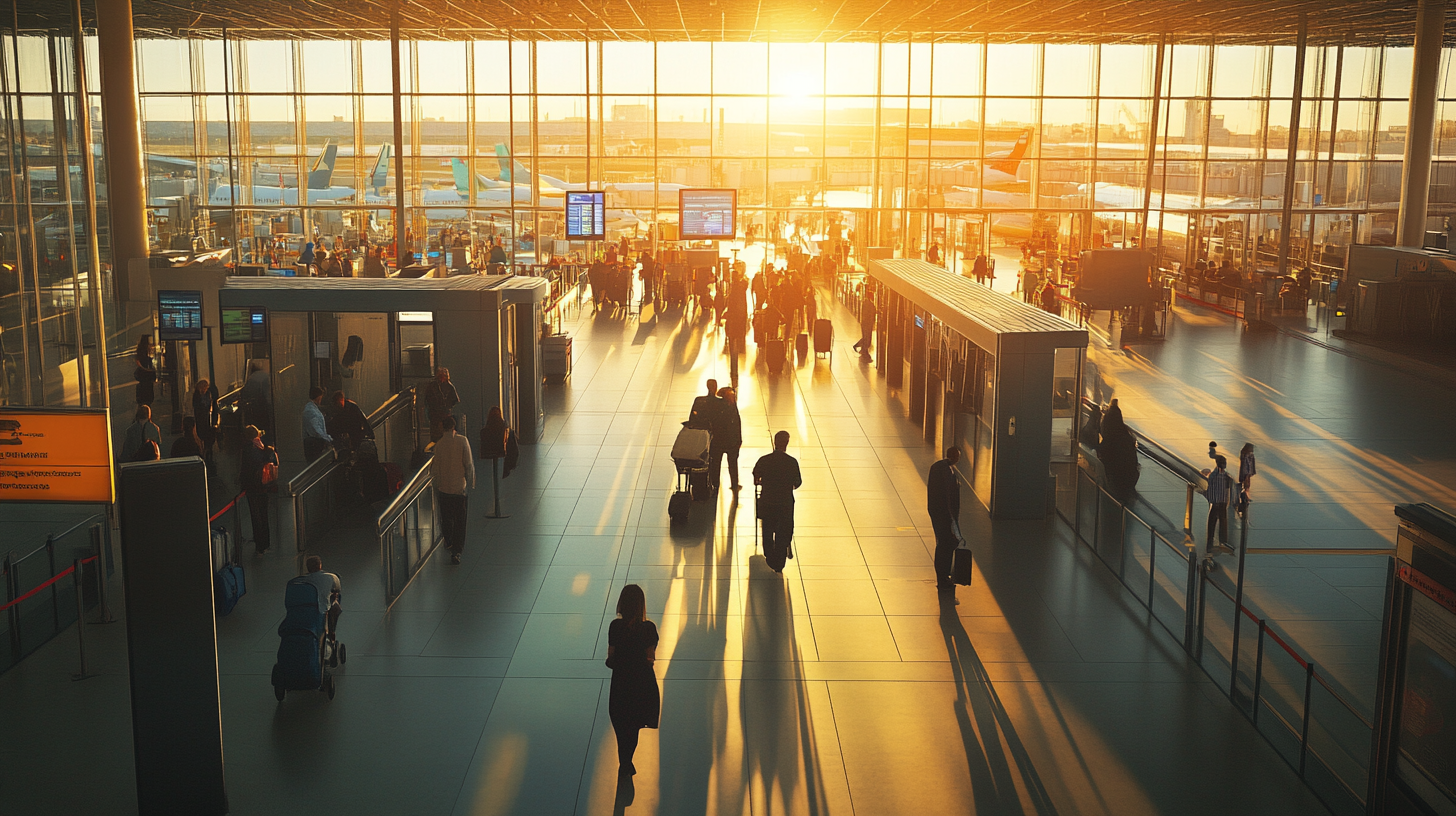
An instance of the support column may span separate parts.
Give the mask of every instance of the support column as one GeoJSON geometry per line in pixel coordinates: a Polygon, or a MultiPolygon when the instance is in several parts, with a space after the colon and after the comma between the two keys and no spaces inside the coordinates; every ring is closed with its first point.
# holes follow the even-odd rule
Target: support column
{"type": "Polygon", "coordinates": [[[540,302],[519,303],[515,306],[516,360],[518,375],[516,396],[518,411],[516,426],[521,444],[535,444],[541,439],[544,428],[543,395],[539,340],[542,322],[542,310],[540,302]]]}
{"type": "Polygon", "coordinates": [[[401,269],[406,265],[407,252],[412,262],[412,247],[406,247],[407,225],[405,219],[406,198],[403,150],[402,86],[401,72],[400,15],[397,4],[392,10],[390,23],[392,87],[396,192],[395,211],[395,230],[396,266],[401,269]]]}
{"type": "MultiPolygon", "coordinates": [[[[72,42],[76,69],[78,142],[82,159],[80,163],[86,214],[87,296],[90,307],[94,340],[93,362],[88,367],[87,390],[95,386],[96,396],[84,398],[82,403],[100,407],[110,407],[109,378],[100,268],[98,234],[99,230],[90,100],[81,0],[72,0],[73,35],[72,42]]],[[[84,343],[77,356],[85,358],[84,343]]]]}
{"type": "MultiPolygon", "coordinates": [[[[1289,262],[1292,245],[1292,212],[1296,178],[1301,116],[1301,104],[1304,91],[1304,79],[1307,45],[1307,19],[1302,12],[1299,19],[1293,81],[1291,109],[1283,190],[1282,215],[1278,256],[1278,275],[1289,275],[1289,262]]],[[[1211,122],[1211,109],[1208,117],[1211,122]]]]}
{"type": "Polygon", "coordinates": [[[1398,246],[1419,248],[1424,245],[1429,195],[1429,190],[1445,11],[1445,0],[1419,0],[1414,49],[1414,61],[1402,179],[1398,234],[1398,246]]]}
{"type": "Polygon", "coordinates": [[[97,30],[107,176],[108,208],[116,300],[124,302],[134,296],[147,297],[147,292],[131,293],[129,271],[135,261],[144,267],[149,254],[143,157],[140,133],[139,103],[134,63],[134,37],[131,0],[108,0],[96,4],[97,30]]]}

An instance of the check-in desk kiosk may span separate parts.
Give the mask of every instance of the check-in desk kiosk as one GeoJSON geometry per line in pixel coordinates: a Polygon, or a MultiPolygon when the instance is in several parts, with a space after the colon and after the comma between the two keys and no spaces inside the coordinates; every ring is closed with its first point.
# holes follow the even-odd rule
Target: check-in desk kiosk
{"type": "Polygon", "coordinates": [[[912,420],[923,425],[925,439],[942,448],[957,445],[963,452],[958,469],[995,518],[1043,518],[1051,508],[1051,463],[1074,456],[1077,403],[1087,330],[1012,297],[918,259],[870,260],[867,272],[879,313],[876,361],[890,388],[899,389],[912,420]]]}
{"type": "Polygon", "coordinates": [[[1388,575],[1375,715],[1367,812],[1375,816],[1456,814],[1456,517],[1427,504],[1396,505],[1399,522],[1395,556],[1388,575]]]}
{"type": "Polygon", "coordinates": [[[542,302],[549,290],[549,281],[535,276],[469,276],[442,278],[229,278],[216,295],[222,313],[247,308],[265,320],[264,339],[249,344],[247,358],[262,371],[249,376],[266,378],[272,443],[286,459],[302,452],[301,410],[313,385],[343,391],[367,413],[403,389],[428,382],[436,367],[448,368],[461,401],[454,411],[470,434],[483,423],[490,408],[498,405],[524,445],[538,441],[543,427],[540,337],[542,302]]]}

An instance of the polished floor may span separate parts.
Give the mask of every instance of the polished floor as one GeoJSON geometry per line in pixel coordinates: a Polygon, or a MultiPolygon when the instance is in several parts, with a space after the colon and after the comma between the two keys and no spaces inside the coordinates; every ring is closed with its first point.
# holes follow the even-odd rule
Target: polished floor
{"type": "MultiPolygon", "coordinates": [[[[248,563],[250,593],[218,627],[228,794],[236,814],[1118,814],[1319,814],[1325,809],[1168,636],[1059,522],[991,522],[967,490],[962,525],[976,552],[975,584],[943,602],[933,590],[923,474],[936,455],[881,377],[848,349],[858,335],[851,315],[835,306],[836,352],[771,379],[749,353],[740,381],[745,471],[767,450],[769,433],[785,428],[803,468],[793,560],[781,577],[767,570],[755,545],[751,491],[695,506],[686,526],[671,528],[664,510],[675,478],[667,449],[706,377],[729,378],[722,337],[703,323],[582,316],[575,327],[577,366],[569,384],[548,390],[546,435],[501,488],[508,520],[486,520],[488,480],[471,496],[469,542],[459,568],[435,558],[392,610],[385,610],[378,555],[367,528],[343,526],[317,550],[344,577],[346,613],[339,630],[350,651],[334,700],[295,692],[279,705],[269,685],[283,581],[297,569],[293,553],[275,553],[248,563]],[[644,733],[634,778],[619,780],[607,710],[606,627],[623,584],[640,583],[663,636],[656,663],[663,701],[661,729],[644,733]]],[[[76,641],[64,634],[0,681],[0,812],[7,814],[122,814],[135,812],[122,629],[89,627],[93,679],[72,683],[76,641]]]]}

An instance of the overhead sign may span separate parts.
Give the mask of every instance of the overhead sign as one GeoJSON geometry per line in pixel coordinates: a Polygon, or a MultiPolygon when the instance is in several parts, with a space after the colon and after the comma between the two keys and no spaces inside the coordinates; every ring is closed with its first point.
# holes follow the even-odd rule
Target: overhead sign
{"type": "Polygon", "coordinates": [[[105,410],[80,410],[26,411],[0,410],[0,501],[91,503],[109,503],[113,501],[112,453],[109,417],[105,410]]]}
{"type": "Polygon", "coordinates": [[[680,236],[681,240],[731,240],[735,234],[736,206],[736,189],[685,189],[679,191],[679,216],[680,236]]]}
{"type": "Polygon", "coordinates": [[[202,340],[204,336],[202,315],[203,307],[203,296],[201,291],[189,290],[158,290],[158,339],[163,341],[172,340],[202,340]]]}
{"type": "Polygon", "coordinates": [[[265,307],[221,307],[221,344],[257,343],[268,342],[267,312],[265,307]]]}
{"type": "Polygon", "coordinates": [[[605,193],[600,191],[567,191],[566,196],[566,235],[569,240],[601,240],[605,238],[605,193]]]}

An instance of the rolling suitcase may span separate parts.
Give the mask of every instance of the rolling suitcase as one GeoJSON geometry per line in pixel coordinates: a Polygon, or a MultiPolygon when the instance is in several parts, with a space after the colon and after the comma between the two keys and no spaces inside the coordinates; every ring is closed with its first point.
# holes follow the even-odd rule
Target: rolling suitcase
{"type": "Polygon", "coordinates": [[[796,337],[796,350],[799,360],[806,360],[809,354],[809,337],[808,333],[802,332],[796,337]]]}
{"type": "Polygon", "coordinates": [[[776,338],[767,340],[764,346],[768,370],[772,374],[778,374],[782,372],[784,364],[784,341],[776,338]]]}
{"type": "Polygon", "coordinates": [[[241,566],[233,562],[229,544],[230,536],[224,528],[216,528],[211,532],[214,564],[218,566],[214,576],[215,612],[219,617],[228,615],[235,607],[239,599],[246,594],[245,572],[241,566]]]}
{"type": "Polygon", "coordinates": [[[833,334],[833,323],[828,319],[820,319],[815,321],[814,328],[814,350],[816,354],[828,354],[832,352],[833,334]]]}
{"type": "Polygon", "coordinates": [[[712,493],[707,471],[690,471],[688,480],[692,500],[700,502],[712,500],[712,493]]]}
{"type": "Polygon", "coordinates": [[[969,587],[972,583],[972,552],[963,539],[961,544],[953,553],[952,577],[955,584],[969,587]]]}
{"type": "Polygon", "coordinates": [[[668,509],[668,513],[670,520],[677,521],[681,521],[687,518],[691,506],[692,500],[690,493],[681,491],[678,491],[673,493],[669,500],[668,509]]]}

